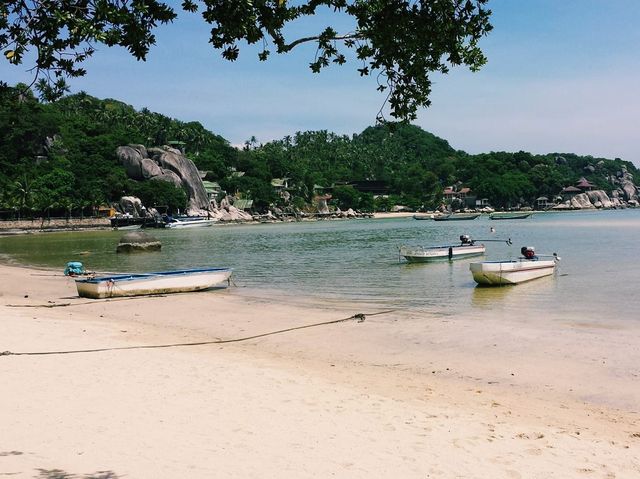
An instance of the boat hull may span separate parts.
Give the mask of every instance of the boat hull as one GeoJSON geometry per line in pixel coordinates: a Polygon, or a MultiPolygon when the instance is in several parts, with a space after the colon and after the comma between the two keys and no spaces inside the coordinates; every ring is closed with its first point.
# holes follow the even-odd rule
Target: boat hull
{"type": "Polygon", "coordinates": [[[556,264],[556,260],[538,260],[534,261],[524,260],[517,260],[513,261],[471,263],[470,268],[473,278],[478,284],[495,286],[516,284],[547,276],[552,275],[555,269],[556,264]]]}
{"type": "Polygon", "coordinates": [[[457,214],[453,214],[444,216],[434,216],[433,219],[435,221],[452,221],[469,220],[473,220],[477,218],[482,215],[479,213],[475,214],[475,213],[470,214],[462,213],[457,214]]]}
{"type": "Polygon", "coordinates": [[[488,216],[492,220],[500,220],[521,219],[525,219],[531,216],[533,213],[493,213],[488,216]]]}
{"type": "Polygon", "coordinates": [[[127,274],[81,279],[76,280],[76,285],[79,296],[95,299],[129,296],[161,294],[198,291],[208,289],[218,285],[228,280],[232,272],[230,268],[204,268],[198,269],[139,274],[127,274]]]}
{"type": "Polygon", "coordinates": [[[166,224],[165,228],[176,229],[191,228],[204,227],[208,227],[218,223],[218,219],[200,219],[196,220],[178,220],[174,222],[170,222],[166,224]]]}
{"type": "Polygon", "coordinates": [[[473,245],[471,246],[440,246],[427,248],[417,247],[410,247],[404,246],[399,249],[400,253],[408,262],[415,263],[423,263],[466,258],[483,255],[486,249],[484,245],[473,245]]]}

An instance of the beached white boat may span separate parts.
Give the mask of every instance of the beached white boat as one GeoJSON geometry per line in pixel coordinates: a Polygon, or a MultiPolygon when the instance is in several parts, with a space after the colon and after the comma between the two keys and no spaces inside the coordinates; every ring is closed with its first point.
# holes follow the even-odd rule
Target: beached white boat
{"type": "Polygon", "coordinates": [[[546,260],[538,258],[531,247],[523,247],[522,250],[524,256],[516,260],[504,261],[492,261],[476,263],[470,263],[470,269],[474,280],[481,285],[491,285],[493,286],[517,284],[553,274],[559,258],[554,252],[551,259],[546,260]]]}
{"type": "Polygon", "coordinates": [[[417,263],[431,262],[441,260],[449,260],[475,256],[483,255],[486,249],[483,244],[477,244],[466,235],[462,235],[460,238],[461,243],[457,245],[446,245],[426,247],[418,246],[400,246],[399,252],[408,262],[417,263]]]}
{"type": "Polygon", "coordinates": [[[76,280],[76,285],[79,296],[95,299],[117,297],[199,291],[214,287],[228,280],[231,274],[232,270],[228,268],[199,268],[194,269],[135,274],[125,274],[96,277],[76,280]]]}
{"type": "Polygon", "coordinates": [[[205,227],[212,226],[219,221],[216,219],[209,219],[202,217],[184,217],[180,218],[170,218],[166,223],[165,228],[186,228],[201,227],[205,227]]]}

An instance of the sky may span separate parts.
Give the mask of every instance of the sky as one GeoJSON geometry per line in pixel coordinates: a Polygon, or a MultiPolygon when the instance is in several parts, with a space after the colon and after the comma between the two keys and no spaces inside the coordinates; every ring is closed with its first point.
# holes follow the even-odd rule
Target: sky
{"type": "MultiPolygon", "coordinates": [[[[455,148],[471,153],[524,150],[534,153],[570,153],[628,160],[640,166],[639,128],[640,120],[640,0],[490,0],[492,32],[480,42],[489,62],[477,74],[460,67],[433,77],[432,107],[421,109],[414,123],[449,142],[455,148]]],[[[86,65],[87,76],[70,80],[72,93],[82,91],[99,98],[116,98],[139,109],[143,107],[183,121],[199,121],[206,128],[237,145],[254,136],[262,143],[306,130],[326,130],[351,136],[374,124],[385,97],[375,90],[375,79],[359,77],[355,61],[314,75],[307,66],[314,59],[315,49],[306,45],[287,55],[273,54],[267,62],[259,62],[254,46],[242,46],[238,62],[227,62],[208,43],[208,26],[196,16],[182,13],[177,21],[156,31],[157,41],[145,62],[138,62],[123,49],[102,47],[86,65]]],[[[289,29],[290,38],[334,24],[339,32],[350,31],[350,25],[343,19],[323,13],[289,29]]],[[[10,84],[32,81],[27,65],[13,66],[0,61],[0,78],[10,84]]]]}

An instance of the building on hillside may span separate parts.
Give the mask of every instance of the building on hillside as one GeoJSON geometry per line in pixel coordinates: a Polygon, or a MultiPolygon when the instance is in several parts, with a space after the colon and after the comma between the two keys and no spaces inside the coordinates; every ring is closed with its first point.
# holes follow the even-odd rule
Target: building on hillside
{"type": "Polygon", "coordinates": [[[589,182],[586,178],[582,177],[576,184],[576,187],[583,191],[591,191],[594,187],[595,185],[589,182]]]}
{"type": "Polygon", "coordinates": [[[476,199],[475,203],[475,207],[478,208],[484,208],[489,207],[491,206],[489,201],[487,198],[484,198],[480,199],[476,199]]]}
{"type": "Polygon", "coordinates": [[[229,177],[234,178],[244,177],[245,173],[244,171],[238,171],[234,168],[236,167],[230,167],[229,170],[230,172],[229,177]]]}
{"type": "Polygon", "coordinates": [[[168,146],[169,146],[178,150],[184,155],[185,153],[186,147],[186,143],[181,141],[173,141],[173,140],[167,142],[168,146]]]}
{"type": "Polygon", "coordinates": [[[224,192],[218,182],[213,182],[204,180],[203,184],[209,198],[209,201],[218,200],[219,198],[224,192]]]}
{"type": "Polygon", "coordinates": [[[233,206],[239,210],[248,211],[252,208],[253,204],[253,200],[251,199],[237,199],[233,201],[233,206]]]}
{"type": "Polygon", "coordinates": [[[555,203],[549,201],[548,197],[544,196],[541,196],[535,200],[535,208],[538,210],[545,210],[553,206],[554,204],[555,203]]]}
{"type": "Polygon", "coordinates": [[[582,193],[581,189],[573,186],[570,186],[563,188],[560,193],[562,197],[563,201],[569,200],[578,194],[582,193]]]}
{"type": "Polygon", "coordinates": [[[288,181],[291,178],[275,178],[271,180],[271,185],[275,191],[278,196],[282,198],[286,201],[288,201],[290,197],[288,181]]]}
{"type": "Polygon", "coordinates": [[[474,195],[472,195],[472,191],[469,187],[464,187],[457,189],[453,186],[447,186],[443,191],[443,195],[445,203],[451,204],[454,200],[459,200],[464,208],[476,208],[476,203],[477,197],[474,195]]]}

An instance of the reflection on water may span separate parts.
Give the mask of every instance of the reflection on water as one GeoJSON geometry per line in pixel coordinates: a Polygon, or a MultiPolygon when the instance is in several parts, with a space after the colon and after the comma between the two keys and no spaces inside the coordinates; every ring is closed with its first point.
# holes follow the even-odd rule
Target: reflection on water
{"type": "Polygon", "coordinates": [[[123,232],[111,231],[43,234],[0,238],[0,254],[2,258],[20,263],[55,267],[62,271],[66,262],[72,260],[82,261],[89,270],[116,272],[178,269],[201,266],[229,266],[233,268],[236,283],[253,289],[274,290],[281,294],[412,309],[416,311],[446,316],[472,313],[476,316],[507,314],[514,317],[540,315],[551,318],[596,321],[614,314],[621,319],[635,319],[640,305],[636,293],[640,272],[635,262],[637,255],[636,239],[640,230],[640,210],[538,214],[526,220],[489,221],[486,217],[471,221],[455,222],[416,221],[411,218],[380,220],[326,221],[283,224],[221,226],[200,229],[150,231],[163,243],[161,252],[142,254],[116,254],[115,248],[123,232]],[[535,246],[538,253],[558,253],[562,258],[555,275],[515,286],[492,288],[477,288],[469,271],[469,262],[482,261],[483,257],[424,264],[410,264],[398,258],[398,248],[402,243],[427,246],[456,242],[462,233],[477,239],[511,238],[514,244],[487,243],[486,260],[511,259],[517,257],[521,246],[535,246]]]}

